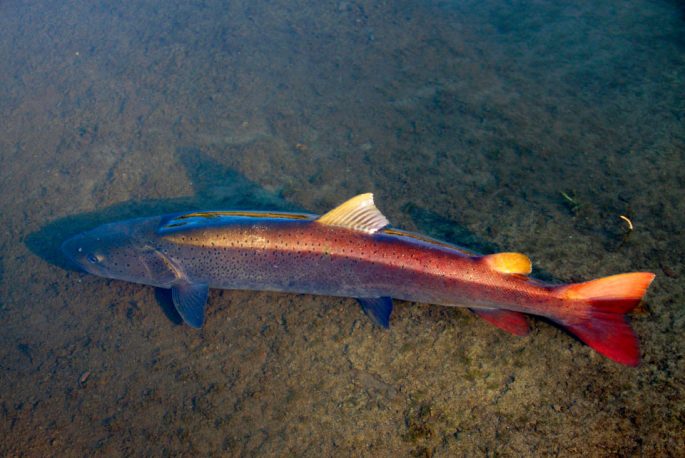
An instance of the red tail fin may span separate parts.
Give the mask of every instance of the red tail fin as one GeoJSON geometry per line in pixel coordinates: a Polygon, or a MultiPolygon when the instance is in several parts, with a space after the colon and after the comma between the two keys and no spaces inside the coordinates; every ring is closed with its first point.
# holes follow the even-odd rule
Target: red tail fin
{"type": "Polygon", "coordinates": [[[638,305],[655,276],[653,273],[637,272],[610,276],[583,283],[573,284],[559,287],[558,292],[564,300],[581,301],[587,303],[587,308],[580,308],[578,315],[567,315],[560,323],[573,334],[601,354],[617,362],[630,366],[638,366],[640,358],[639,343],[635,334],[628,322],[625,314],[631,311],[638,305]]]}

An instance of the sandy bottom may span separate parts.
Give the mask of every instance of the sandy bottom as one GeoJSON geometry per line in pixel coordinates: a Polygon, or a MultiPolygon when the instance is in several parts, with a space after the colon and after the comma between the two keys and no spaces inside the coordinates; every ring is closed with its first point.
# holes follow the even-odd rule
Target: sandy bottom
{"type": "Polygon", "coordinates": [[[674,1],[529,2],[435,1],[414,2],[253,0],[172,6],[170,2],[1,2],[0,7],[0,215],[0,456],[186,455],[373,456],[680,455],[685,449],[685,267],[685,70],[682,5],[674,1]],[[463,310],[398,302],[388,332],[372,326],[352,299],[212,290],[207,323],[200,332],[182,325],[170,308],[168,295],[143,286],[97,278],[67,269],[57,249],[64,238],[104,222],[136,216],[206,208],[303,209],[320,214],[356,193],[371,191],[392,224],[486,252],[523,251],[533,259],[538,277],[568,282],[643,269],[658,274],[641,311],[631,320],[642,343],[643,362],[636,370],[613,363],[544,321],[530,320],[534,331],[526,338],[511,337],[463,310]],[[622,214],[635,224],[630,233],[622,214]]]}

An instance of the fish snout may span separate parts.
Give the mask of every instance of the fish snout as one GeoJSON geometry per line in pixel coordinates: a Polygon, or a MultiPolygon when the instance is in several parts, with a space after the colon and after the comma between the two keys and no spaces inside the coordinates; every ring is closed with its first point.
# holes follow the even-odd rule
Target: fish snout
{"type": "Polygon", "coordinates": [[[84,262],[89,255],[85,250],[85,238],[82,233],[68,239],[62,243],[61,248],[62,253],[72,266],[80,269],[78,270],[88,271],[84,262]]]}
{"type": "Polygon", "coordinates": [[[98,256],[92,249],[90,238],[83,234],[78,234],[66,240],[62,244],[62,253],[72,265],[86,272],[93,273],[94,268],[99,262],[98,256]]]}

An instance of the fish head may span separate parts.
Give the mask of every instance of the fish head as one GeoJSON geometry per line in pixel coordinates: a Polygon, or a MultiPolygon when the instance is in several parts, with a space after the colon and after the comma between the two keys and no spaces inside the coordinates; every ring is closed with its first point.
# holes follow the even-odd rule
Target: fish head
{"type": "Polygon", "coordinates": [[[160,250],[156,247],[158,240],[155,230],[159,224],[159,217],[135,219],[105,224],[86,232],[71,237],[62,244],[61,250],[67,258],[85,272],[107,278],[122,280],[166,288],[176,277],[173,267],[160,250]]]}

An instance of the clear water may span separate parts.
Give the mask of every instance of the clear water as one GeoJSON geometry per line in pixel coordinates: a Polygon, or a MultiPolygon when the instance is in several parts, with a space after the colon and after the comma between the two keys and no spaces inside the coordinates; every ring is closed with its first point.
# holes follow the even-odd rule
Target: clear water
{"type": "Polygon", "coordinates": [[[0,2],[0,216],[0,343],[0,456],[226,455],[361,456],[550,455],[679,455],[685,448],[685,298],[683,285],[685,249],[685,40],[682,3],[673,1],[525,2],[474,1],[370,2],[359,1],[97,2],[71,0],[64,2],[0,2]],[[486,252],[521,251],[533,258],[538,278],[577,281],[623,271],[646,270],[658,274],[641,312],[631,320],[642,343],[643,362],[637,370],[614,364],[544,321],[532,320],[533,332],[526,338],[511,337],[462,310],[398,302],[389,331],[377,330],[362,314],[353,300],[237,291],[211,291],[207,325],[199,332],[178,323],[166,296],[147,287],[93,277],[67,269],[57,247],[66,237],[106,221],[183,210],[229,208],[325,211],[354,194],[371,191],[392,224],[486,252]]]}

